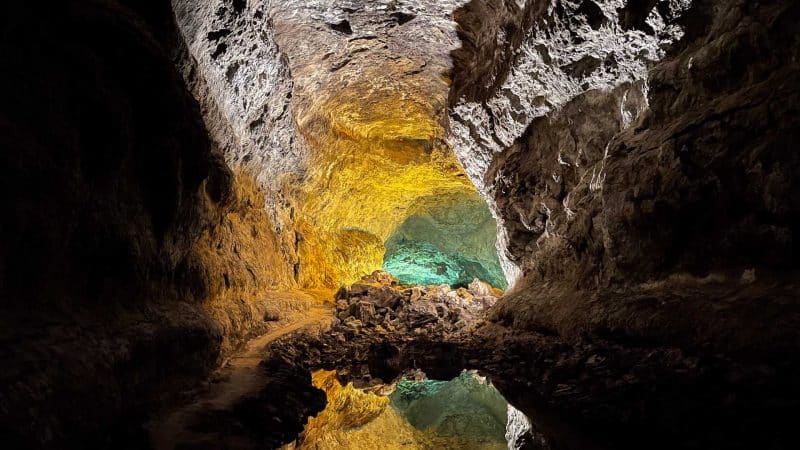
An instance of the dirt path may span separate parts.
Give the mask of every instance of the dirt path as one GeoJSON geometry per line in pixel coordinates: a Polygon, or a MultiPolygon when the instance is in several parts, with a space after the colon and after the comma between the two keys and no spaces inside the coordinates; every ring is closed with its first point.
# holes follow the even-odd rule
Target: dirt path
{"type": "Polygon", "coordinates": [[[194,402],[179,408],[158,422],[151,424],[151,438],[154,450],[173,450],[179,445],[183,446],[187,444],[200,443],[206,440],[208,436],[202,433],[188,429],[192,418],[206,411],[223,410],[233,407],[239,400],[258,392],[265,385],[265,378],[258,368],[259,364],[266,356],[266,347],[273,341],[283,336],[300,330],[315,327],[323,327],[333,318],[332,307],[319,303],[314,304],[299,320],[291,322],[254,339],[247,343],[244,349],[229,359],[216,373],[212,378],[221,380],[197,398],[194,402]]]}

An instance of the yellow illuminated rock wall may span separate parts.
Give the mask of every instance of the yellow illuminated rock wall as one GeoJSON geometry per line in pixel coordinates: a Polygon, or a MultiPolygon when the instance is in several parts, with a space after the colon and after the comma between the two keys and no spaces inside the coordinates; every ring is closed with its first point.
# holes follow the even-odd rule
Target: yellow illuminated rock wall
{"type": "Polygon", "coordinates": [[[416,210],[464,196],[475,196],[475,191],[449,147],[444,144],[441,124],[447,80],[402,75],[407,68],[402,61],[381,67],[353,82],[336,92],[331,92],[311,104],[298,118],[298,127],[309,144],[312,154],[306,179],[297,195],[300,205],[296,226],[300,235],[298,281],[302,286],[335,288],[342,284],[348,284],[382,266],[384,243],[395,229],[416,210]]]}
{"type": "Polygon", "coordinates": [[[224,357],[249,338],[266,332],[269,325],[264,319],[279,320],[304,312],[310,306],[309,298],[294,292],[297,288],[292,269],[295,258],[293,238],[287,233],[278,233],[264,208],[264,195],[251,175],[236,169],[231,180],[231,189],[221,214],[213,216],[214,223],[209,223],[194,244],[182,270],[196,291],[193,295],[209,318],[215,323],[222,338],[219,357],[224,357]]]}

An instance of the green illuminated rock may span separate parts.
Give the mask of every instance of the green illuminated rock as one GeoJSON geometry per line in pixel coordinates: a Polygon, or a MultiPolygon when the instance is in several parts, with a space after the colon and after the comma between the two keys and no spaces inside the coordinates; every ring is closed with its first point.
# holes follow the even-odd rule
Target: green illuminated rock
{"type": "Polygon", "coordinates": [[[484,201],[476,193],[470,196],[458,195],[437,197],[436,202],[429,201],[420,203],[436,205],[419,208],[398,227],[386,242],[383,269],[391,273],[404,284],[448,284],[454,287],[465,286],[476,277],[504,290],[507,285],[496,251],[496,223],[484,201]]]}

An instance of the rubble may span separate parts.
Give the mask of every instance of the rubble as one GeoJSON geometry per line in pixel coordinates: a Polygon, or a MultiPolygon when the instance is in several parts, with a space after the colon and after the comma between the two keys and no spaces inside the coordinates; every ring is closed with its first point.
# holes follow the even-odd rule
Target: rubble
{"type": "Polygon", "coordinates": [[[340,289],[336,296],[336,321],[334,328],[343,327],[352,332],[372,332],[377,331],[422,334],[451,333],[469,328],[477,323],[484,315],[484,311],[493,305],[502,292],[476,278],[467,288],[461,287],[454,289],[447,285],[413,286],[402,286],[391,274],[381,271],[376,271],[347,288],[340,289]]]}

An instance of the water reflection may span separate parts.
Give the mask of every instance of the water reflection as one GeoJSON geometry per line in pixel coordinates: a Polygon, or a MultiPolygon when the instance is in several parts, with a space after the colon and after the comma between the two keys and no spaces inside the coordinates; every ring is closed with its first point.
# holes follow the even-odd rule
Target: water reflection
{"type": "Polygon", "coordinates": [[[495,450],[520,448],[531,427],[524,415],[509,405],[498,391],[484,378],[472,371],[465,371],[450,381],[429,380],[419,371],[408,373],[394,384],[373,386],[363,390],[355,388],[351,383],[344,385],[338,380],[335,371],[318,370],[312,376],[313,384],[326,393],[327,407],[316,416],[309,418],[304,431],[293,444],[286,445],[283,449],[342,449],[363,450],[386,449],[424,449],[495,450]]]}

